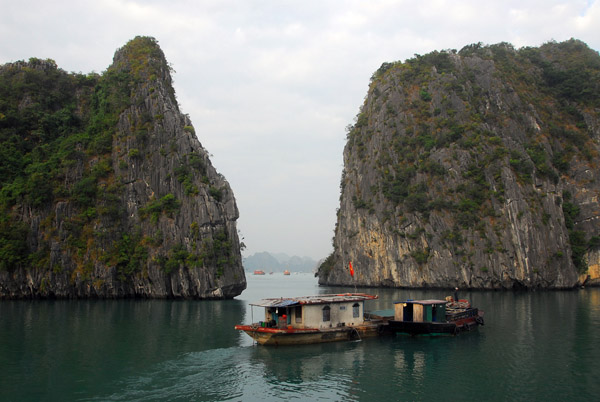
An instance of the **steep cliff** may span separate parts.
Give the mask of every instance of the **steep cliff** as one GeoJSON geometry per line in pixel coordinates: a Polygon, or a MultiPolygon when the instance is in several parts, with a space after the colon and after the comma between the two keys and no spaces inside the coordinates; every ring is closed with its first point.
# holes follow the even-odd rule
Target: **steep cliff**
{"type": "Polygon", "coordinates": [[[11,63],[0,67],[0,139],[2,145],[0,167],[0,298],[38,297],[85,298],[147,297],[156,298],[230,298],[240,294],[246,286],[236,225],[238,211],[233,193],[227,181],[213,167],[206,151],[197,139],[190,119],[179,111],[171,81],[170,70],[162,51],[153,38],[137,37],[116,52],[111,66],[101,75],[66,74],[51,60],[32,59],[28,62],[11,63]]]}
{"type": "Polygon", "coordinates": [[[345,149],[340,202],[332,255],[319,267],[320,284],[409,287],[514,288],[570,288],[582,283],[599,284],[600,206],[598,199],[600,188],[600,56],[578,40],[516,50],[507,43],[489,46],[469,45],[458,52],[451,50],[431,53],[402,62],[386,63],[373,75],[367,96],[354,125],[349,126],[345,149]],[[354,266],[355,276],[349,276],[349,262],[354,266]]]}

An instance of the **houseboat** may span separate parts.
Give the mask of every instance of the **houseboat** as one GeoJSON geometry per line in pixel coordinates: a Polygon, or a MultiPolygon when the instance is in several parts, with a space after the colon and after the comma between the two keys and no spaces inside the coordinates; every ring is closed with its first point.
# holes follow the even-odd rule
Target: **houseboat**
{"type": "Polygon", "coordinates": [[[291,345],[353,340],[357,340],[367,337],[376,336],[384,330],[385,323],[381,320],[365,319],[364,302],[370,300],[377,299],[379,296],[356,293],[347,293],[343,294],[328,294],[313,296],[263,299],[250,305],[264,308],[264,320],[248,325],[236,325],[234,329],[244,331],[260,345],[291,345]]]}
{"type": "Polygon", "coordinates": [[[446,300],[408,300],[395,303],[394,308],[394,319],[389,321],[387,331],[394,333],[403,333],[413,335],[444,335],[442,334],[454,335],[462,331],[470,330],[480,325],[484,325],[484,312],[472,307],[468,301],[463,299],[459,300],[455,300],[451,297],[447,297],[446,300]]]}

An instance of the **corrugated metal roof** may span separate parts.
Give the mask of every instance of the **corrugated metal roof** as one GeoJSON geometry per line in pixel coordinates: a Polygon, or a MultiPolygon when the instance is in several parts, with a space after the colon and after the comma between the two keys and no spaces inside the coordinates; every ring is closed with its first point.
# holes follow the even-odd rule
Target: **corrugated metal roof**
{"type": "Polygon", "coordinates": [[[294,297],[286,298],[273,298],[263,299],[257,302],[250,303],[250,305],[262,307],[286,307],[304,304],[323,304],[370,300],[379,298],[378,296],[358,293],[347,293],[343,294],[327,294],[311,296],[294,297]]]}
{"type": "Polygon", "coordinates": [[[297,301],[289,299],[285,299],[281,298],[283,299],[264,299],[257,302],[249,303],[254,306],[267,307],[288,307],[294,305],[299,304],[297,301]]]}
{"type": "Polygon", "coordinates": [[[411,300],[396,302],[394,304],[402,303],[417,304],[425,305],[436,304],[445,304],[448,302],[444,300],[438,300],[432,299],[430,300],[411,300]]]}

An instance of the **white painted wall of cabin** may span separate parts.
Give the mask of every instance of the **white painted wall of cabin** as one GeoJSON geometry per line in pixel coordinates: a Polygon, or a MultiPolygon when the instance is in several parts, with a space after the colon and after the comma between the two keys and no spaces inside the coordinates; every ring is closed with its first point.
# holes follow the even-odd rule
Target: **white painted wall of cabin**
{"type": "MultiPolygon", "coordinates": [[[[330,321],[324,322],[323,319],[323,309],[326,305],[304,305],[303,327],[308,328],[331,328],[336,327],[340,323],[345,323],[345,325],[358,325],[364,323],[364,302],[358,301],[360,302],[347,302],[326,304],[331,308],[330,313],[330,321]],[[353,312],[352,307],[354,303],[359,303],[359,317],[353,317],[353,312]],[[345,306],[345,310],[340,309],[341,306],[345,306]]],[[[293,323],[294,326],[298,326],[298,324],[293,323]]]]}

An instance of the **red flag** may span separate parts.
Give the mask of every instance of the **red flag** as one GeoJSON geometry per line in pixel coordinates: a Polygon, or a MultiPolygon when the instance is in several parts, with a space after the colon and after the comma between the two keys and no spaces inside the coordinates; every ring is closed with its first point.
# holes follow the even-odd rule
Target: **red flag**
{"type": "Polygon", "coordinates": [[[349,261],[349,268],[350,274],[353,278],[354,274],[354,271],[352,265],[351,261],[350,263],[349,261]]]}

